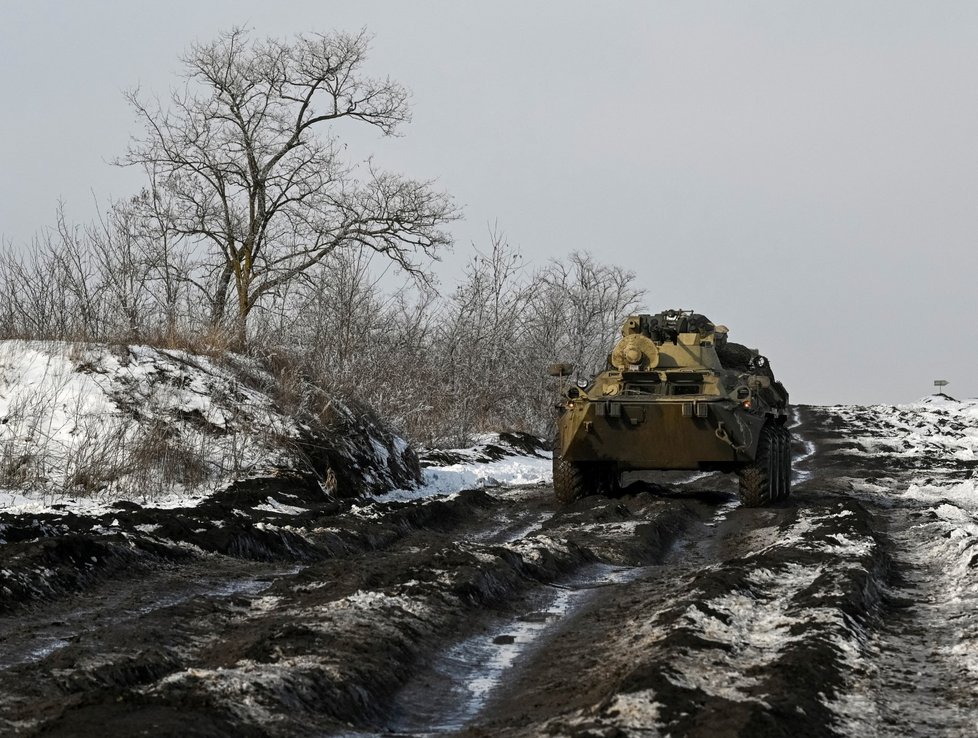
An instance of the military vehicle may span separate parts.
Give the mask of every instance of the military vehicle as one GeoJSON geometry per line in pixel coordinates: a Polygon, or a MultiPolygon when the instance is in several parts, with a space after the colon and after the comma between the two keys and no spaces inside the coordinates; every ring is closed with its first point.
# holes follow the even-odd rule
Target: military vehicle
{"type": "MultiPolygon", "coordinates": [[[[672,310],[653,314],[630,315],[624,322],[619,340],[608,358],[607,368],[588,382],[563,383],[553,461],[555,494],[565,503],[589,494],[617,492],[623,471],[688,470],[737,472],[740,498],[745,506],[761,506],[786,498],[790,492],[791,438],[786,426],[788,393],[774,377],[768,360],[757,351],[729,341],[727,328],[689,310],[672,310]]],[[[571,365],[555,364],[550,373],[566,379],[574,370],[571,365]]]]}

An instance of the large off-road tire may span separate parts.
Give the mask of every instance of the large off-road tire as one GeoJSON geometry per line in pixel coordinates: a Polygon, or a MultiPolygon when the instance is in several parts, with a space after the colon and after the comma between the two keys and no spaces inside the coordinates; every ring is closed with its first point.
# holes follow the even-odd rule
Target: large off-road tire
{"type": "Polygon", "coordinates": [[[556,498],[560,502],[566,504],[582,497],[594,494],[616,494],[620,488],[620,477],[614,462],[577,462],[568,460],[559,454],[559,436],[554,438],[553,449],[553,484],[556,498]]]}
{"type": "Polygon", "coordinates": [[[560,456],[555,451],[553,459],[553,483],[556,499],[560,502],[566,504],[585,496],[593,492],[591,480],[587,469],[582,464],[569,461],[560,456]]]}
{"type": "Polygon", "coordinates": [[[792,471],[792,439],[790,431],[785,426],[778,426],[778,430],[780,438],[781,462],[780,466],[781,470],[782,478],[779,491],[778,500],[784,500],[788,498],[790,494],[792,471]]]}
{"type": "Polygon", "coordinates": [[[779,480],[783,477],[781,456],[779,448],[777,427],[766,424],[762,429],[754,462],[739,469],[739,495],[742,505],[749,507],[760,507],[768,505],[775,500],[775,495],[780,485],[779,480]]]}
{"type": "Polygon", "coordinates": [[[784,499],[788,496],[790,483],[788,467],[789,452],[787,432],[782,426],[773,426],[771,452],[772,456],[771,479],[771,501],[779,501],[784,499]]]}

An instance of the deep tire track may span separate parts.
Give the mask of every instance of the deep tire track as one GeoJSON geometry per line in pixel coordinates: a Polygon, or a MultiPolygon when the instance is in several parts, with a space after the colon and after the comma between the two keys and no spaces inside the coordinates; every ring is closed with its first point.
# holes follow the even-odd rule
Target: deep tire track
{"type": "MultiPolygon", "coordinates": [[[[104,610],[102,622],[81,629],[58,651],[0,672],[0,724],[13,734],[80,735],[135,732],[141,715],[148,716],[158,734],[183,734],[189,720],[198,735],[226,735],[232,732],[292,735],[319,734],[349,723],[377,730],[387,726],[394,695],[428,657],[479,626],[489,616],[518,610],[525,596],[605,556],[642,561],[665,545],[690,515],[684,503],[658,500],[646,494],[633,498],[632,508],[661,511],[669,529],[622,538],[621,526],[637,531],[643,525],[623,501],[590,500],[575,511],[556,513],[573,519],[573,527],[595,525],[606,530],[587,541],[563,535],[550,495],[542,489],[524,495],[491,497],[481,492],[464,493],[452,499],[381,505],[333,518],[330,525],[303,532],[305,550],[337,551],[340,555],[306,563],[300,572],[281,576],[264,592],[220,596],[214,592],[124,619],[104,610]],[[507,542],[514,528],[534,531],[532,536],[507,542]]],[[[77,602],[68,596],[52,606],[70,614],[77,602]]]]}
{"type": "MultiPolygon", "coordinates": [[[[231,584],[249,580],[245,556],[266,557],[280,574],[262,591],[196,592],[204,578],[177,586],[181,572],[190,575],[201,558],[142,565],[156,577],[164,606],[116,617],[108,606],[56,650],[0,669],[0,729],[15,735],[126,735],[148,730],[157,735],[378,735],[394,729],[475,735],[622,735],[759,736],[968,735],[978,721],[977,509],[952,487],[974,471],[966,461],[916,455],[891,437],[865,444],[859,434],[877,434],[878,411],[798,408],[794,414],[795,486],[791,499],[769,508],[747,509],[736,504],[734,477],[699,475],[665,486],[632,486],[620,499],[589,498],[558,508],[548,488],[470,492],[447,498],[319,510],[224,531],[188,520],[171,527],[181,538],[165,540],[166,520],[156,521],[158,546],[187,554],[186,540],[208,543],[215,561],[226,561],[231,584]],[[478,679],[487,689],[461,710],[450,709],[478,679]],[[165,603],[179,589],[187,597],[165,603]]],[[[50,634],[53,619],[83,616],[83,596],[34,605],[36,627],[24,626],[17,639],[50,634]]]]}

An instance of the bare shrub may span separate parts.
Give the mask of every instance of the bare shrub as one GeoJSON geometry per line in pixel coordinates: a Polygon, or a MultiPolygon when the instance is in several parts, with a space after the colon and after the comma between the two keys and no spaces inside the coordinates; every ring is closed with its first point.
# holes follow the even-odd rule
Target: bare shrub
{"type": "MultiPolygon", "coordinates": [[[[575,253],[532,270],[498,230],[490,228],[488,248],[475,251],[461,280],[443,296],[410,280],[394,289],[388,265],[366,246],[337,251],[274,293],[257,308],[262,319],[253,322],[248,352],[262,369],[245,370],[246,360],[232,360],[236,336],[208,322],[209,305],[194,298],[192,254],[183,251],[161,219],[152,225],[153,210],[169,206],[148,194],[113,206],[98,225],[81,230],[61,220],[30,255],[15,255],[9,248],[0,255],[0,332],[8,337],[24,336],[78,340],[81,352],[88,341],[116,342],[124,362],[128,343],[134,341],[211,357],[217,363],[232,363],[289,413],[314,416],[328,405],[327,394],[362,401],[378,410],[399,432],[428,445],[461,444],[481,431],[516,429],[548,434],[556,386],[545,370],[553,361],[572,361],[583,378],[604,367],[607,348],[625,315],[637,309],[644,292],[635,287],[633,272],[599,263],[590,253],[575,253]],[[154,238],[166,244],[162,254],[153,253],[154,238]]],[[[1,457],[12,476],[42,475],[14,448],[1,457]]],[[[84,486],[97,486],[113,475],[84,474],[84,486]]],[[[173,459],[200,452],[186,447],[171,449],[173,459]]],[[[240,463],[230,457],[220,473],[233,473],[240,463]]]]}
{"type": "Polygon", "coordinates": [[[385,291],[368,252],[348,252],[327,261],[274,304],[275,320],[261,322],[276,328],[258,343],[283,387],[278,398],[298,411],[311,408],[309,385],[367,402],[408,437],[429,445],[467,443],[475,433],[490,430],[521,429],[547,435],[552,419],[555,384],[545,370],[556,360],[575,362],[582,377],[603,367],[607,348],[625,316],[638,308],[643,292],[634,287],[634,273],[598,262],[590,254],[578,253],[529,271],[520,254],[497,229],[491,227],[486,251],[476,249],[462,279],[445,296],[418,290],[385,291]]]}
{"type": "Polygon", "coordinates": [[[158,419],[142,426],[139,433],[131,442],[128,454],[130,464],[126,492],[130,496],[150,500],[173,491],[198,489],[214,477],[214,471],[207,461],[208,455],[205,437],[201,436],[198,445],[191,445],[174,433],[172,426],[166,420],[158,419]]]}
{"type": "Polygon", "coordinates": [[[45,449],[55,459],[60,451],[63,455],[63,492],[75,494],[91,495],[103,492],[131,472],[133,461],[129,452],[131,434],[136,428],[135,423],[113,424],[107,430],[100,418],[81,418],[75,430],[79,439],[77,443],[62,449],[45,449]]]}

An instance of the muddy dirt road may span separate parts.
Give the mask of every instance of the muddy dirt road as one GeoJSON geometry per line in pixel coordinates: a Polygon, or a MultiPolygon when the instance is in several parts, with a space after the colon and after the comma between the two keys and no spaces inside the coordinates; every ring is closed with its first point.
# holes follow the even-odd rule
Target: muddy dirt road
{"type": "MultiPolygon", "coordinates": [[[[795,487],[790,501],[768,509],[744,509],[736,501],[733,476],[693,475],[635,484],[620,499],[589,498],[558,509],[547,487],[470,491],[447,497],[352,506],[323,499],[319,490],[268,480],[193,510],[159,511],[128,505],[97,521],[65,515],[23,519],[0,515],[4,554],[0,562],[0,734],[59,736],[116,735],[191,736],[258,735],[675,736],[975,735],[978,712],[978,501],[974,499],[974,464],[923,442],[907,447],[907,418],[875,409],[799,408],[795,415],[795,487]]],[[[945,437],[974,432],[942,420],[939,412],[928,417],[945,437]]]]}

